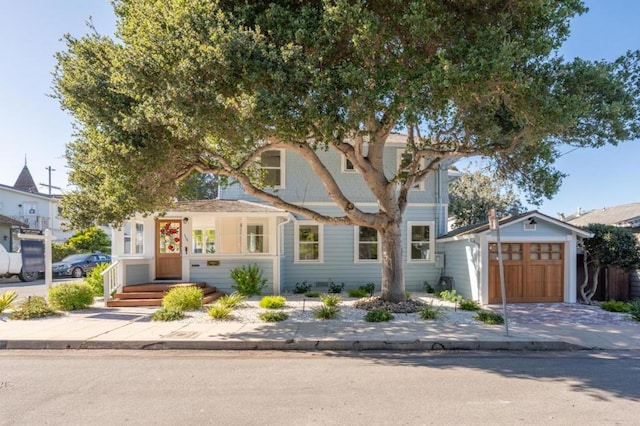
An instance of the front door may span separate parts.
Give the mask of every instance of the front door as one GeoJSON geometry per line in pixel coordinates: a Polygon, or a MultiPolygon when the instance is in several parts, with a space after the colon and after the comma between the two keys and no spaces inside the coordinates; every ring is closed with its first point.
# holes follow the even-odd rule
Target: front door
{"type": "Polygon", "coordinates": [[[160,220],[156,221],[156,279],[167,279],[178,280],[182,279],[182,260],[181,256],[182,248],[182,244],[181,221],[178,219],[160,220]]]}

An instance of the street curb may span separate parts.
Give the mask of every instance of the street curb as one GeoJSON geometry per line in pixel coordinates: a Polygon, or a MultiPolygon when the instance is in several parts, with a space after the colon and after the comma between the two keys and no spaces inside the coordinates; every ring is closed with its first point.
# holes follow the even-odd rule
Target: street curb
{"type": "Polygon", "coordinates": [[[0,340],[0,350],[79,350],[83,349],[98,350],[251,350],[294,351],[454,351],[570,351],[594,349],[561,341],[458,341],[454,340],[412,341],[359,341],[325,340],[223,341],[148,340],[144,341],[70,340],[0,340]]]}

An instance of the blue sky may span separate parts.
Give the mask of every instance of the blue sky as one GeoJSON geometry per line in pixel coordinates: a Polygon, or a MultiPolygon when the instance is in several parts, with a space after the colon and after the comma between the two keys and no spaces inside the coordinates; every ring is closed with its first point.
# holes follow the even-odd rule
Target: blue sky
{"type": "MultiPolygon", "coordinates": [[[[88,32],[86,22],[91,17],[96,28],[101,34],[112,34],[115,27],[115,18],[108,0],[8,0],[3,2],[0,18],[0,124],[0,142],[3,164],[0,168],[0,184],[13,185],[24,164],[25,155],[36,184],[48,183],[47,166],[53,167],[52,184],[63,188],[67,186],[67,171],[64,158],[65,145],[72,137],[71,117],[60,109],[57,101],[49,97],[55,61],[54,54],[65,47],[61,38],[66,32],[78,37],[88,32]]],[[[584,210],[640,201],[637,169],[640,158],[640,141],[628,141],[616,147],[611,146],[599,149],[562,150],[567,153],[557,160],[557,167],[569,175],[553,200],[546,201],[538,210],[553,216],[558,212],[571,213],[580,208],[584,210]]],[[[590,12],[573,20],[571,37],[562,49],[562,54],[568,58],[578,56],[588,59],[613,59],[626,51],[640,49],[640,0],[591,0],[586,2],[590,12]]],[[[46,192],[47,188],[40,186],[41,192],[46,192]]]]}

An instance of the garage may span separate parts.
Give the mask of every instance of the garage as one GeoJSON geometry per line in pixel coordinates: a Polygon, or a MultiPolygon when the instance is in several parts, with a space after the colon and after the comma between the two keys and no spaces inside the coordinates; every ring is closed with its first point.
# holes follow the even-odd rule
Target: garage
{"type": "MultiPolygon", "coordinates": [[[[564,298],[564,243],[553,242],[545,243],[536,243],[514,242],[501,244],[504,268],[505,286],[507,301],[511,303],[562,302],[564,298]]],[[[497,243],[489,243],[490,258],[489,263],[489,303],[502,303],[497,243]]]]}
{"type": "Polygon", "coordinates": [[[439,247],[444,249],[444,264],[443,275],[449,277],[456,292],[465,298],[477,301],[482,304],[498,304],[502,302],[498,256],[498,242],[500,242],[504,267],[506,294],[508,303],[576,303],[577,287],[577,266],[578,243],[581,238],[590,238],[591,234],[585,230],[536,211],[529,212],[503,218],[499,222],[499,230],[490,228],[488,223],[473,225],[453,230],[438,239],[439,247]]]}

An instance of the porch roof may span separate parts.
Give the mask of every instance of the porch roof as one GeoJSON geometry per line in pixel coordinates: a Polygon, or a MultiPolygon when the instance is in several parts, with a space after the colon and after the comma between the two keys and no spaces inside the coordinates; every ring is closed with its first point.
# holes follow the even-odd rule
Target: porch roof
{"type": "Polygon", "coordinates": [[[260,213],[283,214],[288,214],[285,210],[279,209],[271,206],[243,200],[221,200],[216,199],[212,200],[203,200],[181,201],[177,202],[169,211],[182,212],[201,212],[224,213],[260,213]]]}
{"type": "Polygon", "coordinates": [[[27,228],[29,224],[14,219],[10,217],[2,215],[0,215],[0,224],[5,224],[27,228]]]}

